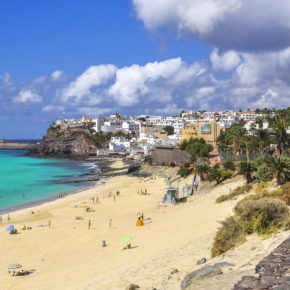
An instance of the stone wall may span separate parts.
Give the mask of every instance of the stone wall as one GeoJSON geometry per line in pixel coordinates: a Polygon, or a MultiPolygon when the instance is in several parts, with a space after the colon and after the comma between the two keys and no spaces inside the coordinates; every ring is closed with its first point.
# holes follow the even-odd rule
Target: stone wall
{"type": "Polygon", "coordinates": [[[35,150],[39,148],[40,148],[40,146],[39,144],[35,144],[17,143],[0,143],[0,150],[35,150]]]}
{"type": "Polygon", "coordinates": [[[186,163],[190,163],[190,155],[185,151],[181,150],[177,148],[154,148],[152,154],[152,159],[153,165],[161,165],[164,163],[169,166],[170,162],[175,162],[176,166],[182,166],[186,163]]]}

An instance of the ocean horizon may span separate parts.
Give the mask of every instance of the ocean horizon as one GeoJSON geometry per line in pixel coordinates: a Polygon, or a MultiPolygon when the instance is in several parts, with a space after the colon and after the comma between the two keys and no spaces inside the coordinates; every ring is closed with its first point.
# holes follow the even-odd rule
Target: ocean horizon
{"type": "Polygon", "coordinates": [[[88,162],[49,158],[35,158],[27,156],[22,156],[28,151],[0,150],[0,213],[8,212],[10,209],[13,210],[39,202],[52,199],[57,198],[58,194],[66,192],[68,194],[86,187],[91,186],[92,182],[87,180],[100,172],[95,162],[88,162]]]}

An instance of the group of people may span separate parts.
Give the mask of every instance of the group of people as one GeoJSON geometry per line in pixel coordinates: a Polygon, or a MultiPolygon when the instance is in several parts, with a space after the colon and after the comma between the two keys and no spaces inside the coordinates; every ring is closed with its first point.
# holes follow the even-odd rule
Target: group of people
{"type": "Polygon", "coordinates": [[[32,227],[24,225],[23,224],[22,230],[31,230],[32,228],[32,227]]]}
{"type": "Polygon", "coordinates": [[[66,196],[67,195],[65,191],[64,193],[60,193],[58,194],[58,198],[61,198],[66,196]]]}
{"type": "Polygon", "coordinates": [[[138,194],[145,195],[149,195],[149,193],[146,188],[145,188],[144,192],[142,188],[140,191],[138,189],[138,194]]]}
{"type": "MultiPolygon", "coordinates": [[[[8,213],[7,218],[8,223],[11,219],[10,215],[8,213]]],[[[0,226],[2,224],[3,220],[2,216],[0,216],[0,226]]]]}

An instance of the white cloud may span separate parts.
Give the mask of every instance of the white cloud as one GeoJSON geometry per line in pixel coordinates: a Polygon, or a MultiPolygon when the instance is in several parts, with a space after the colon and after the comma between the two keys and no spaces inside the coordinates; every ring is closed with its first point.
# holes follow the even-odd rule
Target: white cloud
{"type": "Polygon", "coordinates": [[[29,90],[24,89],[20,91],[20,92],[17,96],[13,97],[13,102],[17,104],[18,103],[38,103],[42,102],[42,97],[39,95],[35,93],[30,90],[29,90]]]}
{"type": "Polygon", "coordinates": [[[107,108],[89,107],[79,107],[77,111],[82,114],[88,115],[91,116],[97,116],[106,114],[112,112],[116,110],[116,108],[107,108]]]}
{"type": "Polygon", "coordinates": [[[239,0],[229,0],[225,1],[221,0],[145,0],[133,0],[134,5],[137,12],[138,17],[144,21],[145,26],[149,29],[155,29],[163,25],[175,26],[180,31],[186,31],[197,32],[201,34],[211,31],[217,22],[223,19],[224,15],[240,7],[241,1],[239,0]]]}
{"type": "Polygon", "coordinates": [[[77,105],[85,100],[90,102],[90,104],[97,104],[101,102],[101,100],[99,96],[93,92],[93,89],[101,85],[107,83],[114,75],[117,68],[113,65],[100,65],[96,66],[91,66],[74,81],[72,82],[66,87],[62,90],[60,99],[64,102],[68,102],[72,104],[73,103],[77,105]]]}
{"type": "Polygon", "coordinates": [[[65,107],[64,106],[54,105],[48,105],[42,108],[43,113],[44,112],[58,111],[56,112],[58,112],[66,110],[65,109],[65,107]]]}
{"type": "MultiPolygon", "coordinates": [[[[180,58],[176,58],[160,62],[147,63],[145,66],[133,65],[129,67],[125,67],[117,70],[115,83],[109,88],[108,93],[113,96],[115,101],[121,106],[130,106],[138,104],[140,102],[140,98],[144,96],[150,96],[161,86],[163,94],[168,99],[169,94],[168,89],[171,83],[184,81],[192,77],[196,69],[190,68],[189,70],[180,58]]],[[[158,97],[154,101],[159,102],[158,97]]]]}
{"type": "Polygon", "coordinates": [[[220,55],[218,54],[218,50],[215,48],[211,54],[210,57],[212,64],[214,70],[217,71],[227,72],[232,70],[233,69],[238,66],[241,60],[237,52],[231,50],[226,52],[225,53],[220,55]]]}
{"type": "Polygon", "coordinates": [[[181,109],[178,108],[177,105],[173,103],[174,104],[167,104],[166,107],[162,108],[158,108],[154,110],[156,111],[154,112],[167,115],[171,114],[169,115],[179,114],[181,110],[181,109]]]}
{"type": "Polygon", "coordinates": [[[132,0],[134,6],[137,13],[137,17],[143,21],[146,28],[150,30],[154,30],[165,27],[172,31],[173,29],[180,35],[188,34],[225,50],[232,49],[242,51],[265,50],[273,50],[285,48],[290,45],[290,2],[283,0],[188,0],[132,0]]]}
{"type": "Polygon", "coordinates": [[[58,70],[54,71],[51,75],[52,82],[53,81],[57,81],[61,79],[64,74],[64,72],[60,70],[58,70]]]}

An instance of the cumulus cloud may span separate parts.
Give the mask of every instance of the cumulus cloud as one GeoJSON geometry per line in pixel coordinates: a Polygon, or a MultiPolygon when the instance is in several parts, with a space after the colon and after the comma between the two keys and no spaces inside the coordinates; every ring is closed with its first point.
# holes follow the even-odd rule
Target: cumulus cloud
{"type": "Polygon", "coordinates": [[[171,100],[172,92],[177,88],[205,72],[205,66],[199,63],[195,63],[191,65],[187,65],[181,58],[176,58],[160,62],[147,63],[147,64],[143,66],[137,65],[121,68],[117,70],[115,83],[109,88],[108,92],[120,106],[132,106],[138,104],[143,96],[152,100],[153,98],[155,102],[162,102],[171,100]]]}
{"type": "Polygon", "coordinates": [[[78,113],[80,113],[85,115],[96,116],[104,115],[108,113],[112,112],[116,110],[116,108],[108,108],[90,107],[81,107],[77,109],[78,113]]]}
{"type": "Polygon", "coordinates": [[[150,85],[155,82],[159,80],[171,78],[179,69],[182,65],[182,61],[180,57],[175,59],[172,59],[161,62],[148,63],[145,66],[133,65],[129,67],[125,67],[120,69],[116,72],[116,79],[115,83],[111,86],[108,92],[112,95],[117,103],[122,106],[130,106],[138,103],[140,97],[145,95],[150,92],[150,85]]]}
{"type": "Polygon", "coordinates": [[[64,74],[64,72],[60,70],[58,70],[54,71],[51,75],[52,82],[53,81],[57,81],[61,79],[64,74]]]}
{"type": "Polygon", "coordinates": [[[146,28],[150,30],[154,30],[166,27],[171,30],[175,30],[180,35],[188,34],[222,49],[223,50],[228,50],[232,49],[242,51],[273,50],[281,49],[290,45],[290,2],[283,0],[219,0],[132,0],[134,6],[137,13],[137,17],[143,21],[146,28]]]}
{"type": "Polygon", "coordinates": [[[219,71],[226,72],[230,71],[236,67],[237,67],[241,60],[237,52],[231,50],[231,51],[226,52],[223,54],[219,55],[218,50],[215,48],[211,54],[210,57],[210,59],[212,63],[213,68],[215,71],[219,71]]]}
{"type": "Polygon", "coordinates": [[[13,102],[16,104],[18,104],[23,103],[21,104],[28,103],[38,103],[42,102],[42,97],[39,95],[35,93],[30,90],[22,89],[17,96],[13,97],[13,102]]]}
{"type": "Polygon", "coordinates": [[[42,110],[44,112],[57,112],[64,111],[65,109],[65,107],[64,106],[54,105],[47,105],[43,107],[42,110]]]}
{"type": "Polygon", "coordinates": [[[74,81],[68,85],[62,90],[60,100],[65,103],[68,102],[73,103],[77,105],[81,103],[82,101],[86,100],[92,105],[97,104],[101,102],[101,100],[94,90],[97,87],[108,82],[114,75],[117,68],[113,65],[99,65],[97,66],[91,66],[74,81]]]}
{"type": "Polygon", "coordinates": [[[159,108],[155,109],[155,112],[163,115],[170,115],[179,114],[181,110],[177,105],[173,103],[174,104],[168,104],[164,107],[163,108],[159,108]]]}

